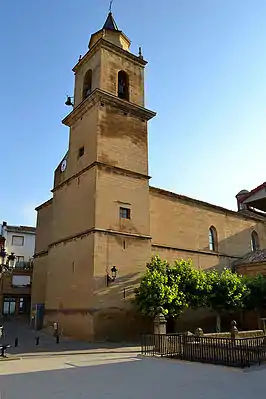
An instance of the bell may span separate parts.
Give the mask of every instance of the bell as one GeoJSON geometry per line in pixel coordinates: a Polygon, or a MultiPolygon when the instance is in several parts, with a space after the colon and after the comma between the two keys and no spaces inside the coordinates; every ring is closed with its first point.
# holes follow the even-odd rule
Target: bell
{"type": "Polygon", "coordinates": [[[73,104],[71,100],[71,97],[69,96],[67,96],[67,99],[65,103],[66,106],[73,106],[73,104]]]}

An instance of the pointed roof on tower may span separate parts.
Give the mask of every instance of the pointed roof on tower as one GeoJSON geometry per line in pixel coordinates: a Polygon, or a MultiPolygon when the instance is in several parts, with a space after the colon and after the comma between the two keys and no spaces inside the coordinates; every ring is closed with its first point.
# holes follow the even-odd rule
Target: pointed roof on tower
{"type": "Polygon", "coordinates": [[[119,31],[118,27],[113,17],[112,12],[109,12],[109,13],[105,22],[102,29],[115,31],[119,31]]]}
{"type": "Polygon", "coordinates": [[[131,43],[128,37],[120,30],[119,30],[117,25],[114,19],[112,12],[110,11],[105,22],[103,26],[100,30],[93,34],[92,35],[89,44],[89,49],[90,49],[101,39],[103,39],[129,52],[129,48],[131,43]]]}

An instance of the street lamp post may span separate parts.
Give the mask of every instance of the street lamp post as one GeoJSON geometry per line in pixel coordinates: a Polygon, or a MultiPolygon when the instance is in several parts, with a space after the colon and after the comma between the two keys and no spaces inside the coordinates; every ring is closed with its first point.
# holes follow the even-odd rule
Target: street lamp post
{"type": "Polygon", "coordinates": [[[2,237],[1,236],[2,239],[0,243],[0,277],[1,277],[3,273],[7,272],[12,268],[14,267],[15,260],[16,258],[14,253],[12,252],[9,256],[7,253],[5,249],[5,239],[2,237]],[[6,258],[6,263],[5,261],[6,258]]]}
{"type": "Polygon", "coordinates": [[[118,269],[117,270],[116,266],[113,266],[111,269],[111,277],[108,271],[107,272],[106,278],[107,280],[107,286],[111,283],[116,281],[118,269]]]}
{"type": "MultiPolygon", "coordinates": [[[[3,301],[3,275],[10,273],[10,269],[14,267],[14,263],[16,258],[14,252],[9,255],[8,255],[5,249],[5,239],[2,237],[0,237],[0,314],[2,313],[3,301]],[[5,261],[6,257],[7,259],[6,264],[5,261]]],[[[0,332],[0,338],[1,336],[1,331],[0,332]]],[[[0,328],[1,329],[1,325],[0,328]]]]}
{"type": "Polygon", "coordinates": [[[0,251],[1,267],[1,272],[2,274],[5,270],[5,259],[7,255],[7,254],[5,250],[4,246],[2,246],[0,251]]]}

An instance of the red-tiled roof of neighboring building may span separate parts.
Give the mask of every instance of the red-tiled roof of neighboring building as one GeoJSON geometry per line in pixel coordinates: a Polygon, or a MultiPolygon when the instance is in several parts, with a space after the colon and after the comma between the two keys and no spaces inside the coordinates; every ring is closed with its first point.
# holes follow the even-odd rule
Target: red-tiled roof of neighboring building
{"type": "Polygon", "coordinates": [[[239,259],[238,259],[232,263],[233,266],[244,265],[244,264],[259,263],[266,262],[266,249],[263,249],[247,253],[245,256],[239,259]]]}
{"type": "Polygon", "coordinates": [[[248,192],[239,199],[239,202],[243,202],[252,195],[264,188],[266,188],[266,182],[263,183],[255,188],[249,192],[248,192]]]}

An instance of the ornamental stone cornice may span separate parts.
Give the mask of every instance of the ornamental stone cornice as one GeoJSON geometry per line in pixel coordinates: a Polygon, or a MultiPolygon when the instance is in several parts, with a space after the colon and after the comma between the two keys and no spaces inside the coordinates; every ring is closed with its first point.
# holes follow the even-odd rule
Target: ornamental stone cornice
{"type": "Polygon", "coordinates": [[[145,66],[148,62],[142,58],[131,53],[102,38],[95,43],[95,44],[78,62],[74,67],[72,71],[76,74],[79,68],[81,67],[96,53],[99,48],[103,48],[108,50],[119,55],[121,55],[129,60],[142,67],[146,67],[145,66]]]}
{"type": "Polygon", "coordinates": [[[73,110],[67,117],[62,120],[62,123],[70,127],[84,115],[87,111],[100,102],[103,107],[106,104],[121,110],[129,114],[137,117],[146,121],[152,119],[156,114],[156,113],[143,107],[137,105],[133,103],[119,98],[109,93],[99,89],[95,89],[91,94],[76,107],[73,110]]]}

